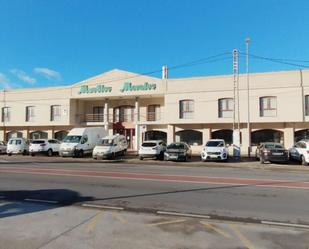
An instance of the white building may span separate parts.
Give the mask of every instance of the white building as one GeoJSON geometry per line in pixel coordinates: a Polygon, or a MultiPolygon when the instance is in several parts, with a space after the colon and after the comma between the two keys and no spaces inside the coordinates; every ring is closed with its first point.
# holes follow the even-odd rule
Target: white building
{"type": "MultiPolygon", "coordinates": [[[[176,141],[187,141],[196,152],[200,151],[201,145],[211,138],[224,138],[228,143],[232,143],[233,113],[233,75],[171,79],[150,77],[116,69],[69,86],[10,90],[2,91],[0,96],[2,112],[0,132],[0,139],[4,140],[16,136],[32,139],[45,137],[62,139],[72,127],[101,126],[109,130],[109,134],[118,133],[125,134],[129,142],[130,148],[136,150],[143,139],[164,139],[169,143],[176,141]]],[[[253,146],[264,141],[271,141],[282,142],[287,147],[292,146],[295,140],[309,136],[309,70],[259,73],[250,74],[249,104],[250,108],[250,131],[247,127],[248,114],[247,86],[246,75],[239,75],[239,116],[241,136],[241,149],[246,155],[250,140],[253,146]]],[[[238,110],[236,101],[236,123],[237,125],[238,110]]]]}

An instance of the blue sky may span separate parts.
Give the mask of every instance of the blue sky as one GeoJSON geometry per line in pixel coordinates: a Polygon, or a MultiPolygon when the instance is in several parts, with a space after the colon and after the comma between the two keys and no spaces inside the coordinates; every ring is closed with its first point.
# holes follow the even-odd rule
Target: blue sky
{"type": "MultiPolygon", "coordinates": [[[[164,65],[173,66],[231,51],[235,48],[245,52],[245,37],[251,37],[250,53],[275,58],[285,58],[309,61],[309,1],[305,0],[159,0],[152,1],[134,0],[117,0],[111,1],[93,0],[0,0],[0,87],[39,87],[71,84],[115,68],[141,73],[158,70],[164,65]]],[[[222,56],[218,61],[170,70],[169,77],[182,77],[227,74],[232,73],[231,57],[222,56]]],[[[250,70],[256,72],[265,71],[299,69],[297,67],[269,62],[251,58],[250,63],[250,70]]],[[[240,58],[240,72],[244,72],[245,68],[244,58],[240,58]]],[[[160,77],[159,73],[153,75],[160,77]]],[[[304,62],[299,64],[309,65],[304,62]]]]}

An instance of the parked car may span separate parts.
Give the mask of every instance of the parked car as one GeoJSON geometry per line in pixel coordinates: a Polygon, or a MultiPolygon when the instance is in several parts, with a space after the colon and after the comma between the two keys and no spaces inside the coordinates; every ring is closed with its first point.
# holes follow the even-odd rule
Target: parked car
{"type": "Polygon", "coordinates": [[[13,154],[22,154],[24,155],[28,154],[29,150],[29,141],[23,138],[10,138],[7,145],[7,153],[10,157],[13,154]]]}
{"type": "Polygon", "coordinates": [[[289,149],[289,154],[291,159],[294,160],[300,161],[302,164],[303,165],[308,165],[309,161],[309,140],[302,140],[298,142],[293,146],[293,147],[289,149]]]}
{"type": "Polygon", "coordinates": [[[7,149],[7,146],[6,142],[2,141],[0,141],[0,154],[6,153],[7,149]]]}
{"type": "Polygon", "coordinates": [[[267,142],[266,143],[262,143],[257,147],[256,152],[256,157],[262,164],[266,162],[266,161],[273,162],[280,162],[287,163],[289,159],[289,152],[285,149],[283,145],[279,143],[267,142]]]}
{"type": "Polygon", "coordinates": [[[192,152],[191,148],[187,143],[183,142],[175,142],[177,143],[172,143],[169,145],[168,145],[164,154],[164,160],[169,160],[176,161],[180,160],[181,161],[186,161],[192,157],[192,152]]]}
{"type": "Polygon", "coordinates": [[[164,141],[160,140],[150,140],[148,141],[144,141],[140,147],[139,150],[139,159],[142,160],[145,158],[154,158],[162,160],[164,159],[164,153],[166,150],[166,145],[164,141]]]}
{"type": "Polygon", "coordinates": [[[63,156],[82,157],[87,154],[92,154],[93,150],[99,139],[107,135],[107,131],[102,127],[89,127],[87,128],[73,128],[64,139],[61,144],[60,147],[60,156],[65,157],[63,156]]]}
{"type": "Polygon", "coordinates": [[[201,153],[201,157],[202,161],[213,160],[227,161],[228,157],[228,150],[226,146],[225,141],[222,139],[210,139],[205,145],[201,153]]]}
{"type": "Polygon", "coordinates": [[[55,139],[35,139],[30,142],[29,150],[29,154],[32,156],[34,156],[37,154],[48,154],[46,155],[51,156],[54,154],[58,154],[60,149],[60,141],[59,141],[55,139]]]}
{"type": "Polygon", "coordinates": [[[107,136],[99,140],[93,151],[92,155],[94,159],[107,158],[114,158],[118,155],[125,155],[127,151],[128,145],[127,141],[124,135],[116,134],[111,136],[107,136]]]}

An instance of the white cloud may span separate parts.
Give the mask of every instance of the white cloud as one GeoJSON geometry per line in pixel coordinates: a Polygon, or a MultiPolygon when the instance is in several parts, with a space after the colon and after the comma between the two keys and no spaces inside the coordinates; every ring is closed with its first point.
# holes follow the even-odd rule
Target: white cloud
{"type": "Polygon", "coordinates": [[[24,72],[24,71],[17,69],[13,69],[9,71],[16,76],[16,77],[22,81],[23,81],[32,85],[36,83],[36,79],[31,77],[24,72]]]}
{"type": "Polygon", "coordinates": [[[34,72],[43,76],[48,79],[59,80],[57,81],[61,80],[61,74],[58,72],[54,70],[47,68],[34,68],[34,72]]]}
{"type": "Polygon", "coordinates": [[[10,84],[10,80],[6,77],[6,75],[0,72],[0,85],[5,89],[10,89],[12,88],[10,84]]]}

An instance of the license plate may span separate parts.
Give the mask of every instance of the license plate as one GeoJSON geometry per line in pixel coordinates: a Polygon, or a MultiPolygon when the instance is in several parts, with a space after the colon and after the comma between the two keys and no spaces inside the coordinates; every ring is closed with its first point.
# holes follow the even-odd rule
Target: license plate
{"type": "Polygon", "coordinates": [[[171,156],[168,158],[173,159],[177,159],[179,157],[175,156],[171,156]]]}
{"type": "Polygon", "coordinates": [[[273,155],[283,155],[283,153],[273,153],[273,155]]]}
{"type": "Polygon", "coordinates": [[[211,158],[217,158],[217,156],[215,155],[210,155],[211,158]]]}

